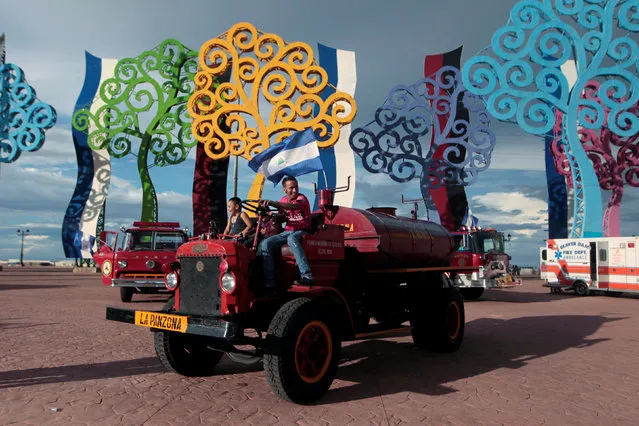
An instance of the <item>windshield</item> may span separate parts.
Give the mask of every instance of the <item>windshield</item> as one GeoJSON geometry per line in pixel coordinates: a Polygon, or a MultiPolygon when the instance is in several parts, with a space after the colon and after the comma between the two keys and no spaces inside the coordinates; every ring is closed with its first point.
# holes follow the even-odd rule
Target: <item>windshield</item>
{"type": "Polygon", "coordinates": [[[496,253],[501,254],[505,252],[504,248],[503,233],[485,232],[475,232],[469,235],[461,235],[456,237],[456,241],[459,247],[458,251],[468,251],[481,254],[488,253],[496,253]]]}
{"type": "Polygon", "coordinates": [[[185,237],[183,233],[179,232],[145,231],[139,231],[127,231],[126,236],[125,249],[132,251],[150,250],[163,251],[173,251],[177,250],[179,246],[185,242],[185,237]]]}

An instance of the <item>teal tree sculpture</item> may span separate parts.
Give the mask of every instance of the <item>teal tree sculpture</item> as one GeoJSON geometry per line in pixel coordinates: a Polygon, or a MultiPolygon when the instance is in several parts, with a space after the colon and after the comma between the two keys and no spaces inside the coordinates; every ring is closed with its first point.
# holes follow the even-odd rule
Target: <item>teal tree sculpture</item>
{"type": "Polygon", "coordinates": [[[54,126],[57,118],[56,111],[52,106],[38,100],[34,89],[29,85],[21,68],[11,63],[4,64],[0,63],[0,163],[11,163],[16,161],[23,151],[38,151],[45,142],[45,131],[54,126]]]}
{"type": "Polygon", "coordinates": [[[197,142],[191,132],[191,120],[188,114],[186,104],[194,89],[194,77],[198,67],[198,52],[191,50],[175,39],[167,39],[154,49],[145,52],[134,58],[126,58],[119,61],[115,69],[114,76],[104,81],[99,90],[96,101],[104,104],[92,113],[87,107],[74,113],[73,128],[88,133],[88,145],[94,150],[106,149],[113,158],[121,158],[131,153],[136,156],[143,195],[141,221],[158,221],[158,204],[156,192],[148,170],[153,166],[165,166],[177,164],[185,160],[189,151],[197,142]]]}
{"type": "Polygon", "coordinates": [[[480,53],[466,61],[463,71],[464,86],[471,92],[487,97],[487,107],[492,116],[504,121],[516,121],[522,129],[531,134],[543,135],[552,130],[555,123],[555,110],[564,115],[563,136],[575,189],[574,216],[571,238],[596,237],[602,234],[602,201],[597,175],[579,139],[578,126],[590,129],[599,129],[606,122],[611,131],[621,137],[631,137],[639,126],[639,118],[629,110],[639,101],[639,47],[631,36],[639,31],[639,0],[522,0],[513,7],[508,24],[496,30],[491,43],[491,54],[480,53]],[[575,61],[578,75],[574,87],[570,86],[560,67],[570,59],[575,61]],[[601,103],[580,96],[586,85],[593,80],[601,83],[597,96],[601,103]]]}

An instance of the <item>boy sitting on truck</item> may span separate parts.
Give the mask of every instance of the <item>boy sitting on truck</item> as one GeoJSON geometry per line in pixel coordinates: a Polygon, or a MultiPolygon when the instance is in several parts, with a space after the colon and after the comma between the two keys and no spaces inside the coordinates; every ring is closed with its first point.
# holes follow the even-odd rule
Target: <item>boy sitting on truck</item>
{"type": "Polygon", "coordinates": [[[264,281],[266,293],[272,293],[276,290],[275,273],[275,264],[274,255],[286,242],[289,246],[299,268],[301,279],[295,281],[295,285],[310,285],[314,282],[306,255],[303,248],[302,241],[303,235],[307,234],[311,227],[311,211],[308,199],[299,192],[297,179],[286,176],[282,182],[284,196],[278,202],[270,200],[261,200],[260,204],[265,207],[273,206],[286,212],[286,226],[284,232],[265,238],[258,247],[258,253],[263,257],[264,273],[264,281]]]}
{"type": "Polygon", "coordinates": [[[241,200],[239,197],[233,197],[228,200],[227,206],[229,214],[229,218],[223,234],[237,237],[240,243],[246,243],[246,238],[253,227],[253,225],[248,215],[242,211],[241,200]]]}

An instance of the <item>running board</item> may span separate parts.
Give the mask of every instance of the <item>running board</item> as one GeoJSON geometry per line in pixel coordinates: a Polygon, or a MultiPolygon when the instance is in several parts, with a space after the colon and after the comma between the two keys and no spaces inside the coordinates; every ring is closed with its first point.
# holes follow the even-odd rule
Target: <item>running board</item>
{"type": "Polygon", "coordinates": [[[404,326],[389,328],[380,324],[373,324],[368,326],[360,332],[355,334],[354,340],[358,340],[367,339],[374,337],[382,337],[386,338],[391,337],[400,337],[407,336],[412,328],[411,326],[404,326]]]}

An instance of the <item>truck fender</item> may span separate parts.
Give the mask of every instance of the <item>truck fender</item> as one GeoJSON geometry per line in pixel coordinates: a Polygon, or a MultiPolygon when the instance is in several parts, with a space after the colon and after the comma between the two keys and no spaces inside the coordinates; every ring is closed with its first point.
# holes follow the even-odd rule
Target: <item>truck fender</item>
{"type": "Polygon", "coordinates": [[[293,286],[288,289],[288,293],[298,293],[305,296],[322,302],[326,302],[332,306],[326,306],[330,311],[335,312],[340,324],[344,326],[341,330],[342,340],[354,337],[354,326],[352,316],[347,302],[343,295],[336,289],[331,287],[315,286],[311,287],[303,286],[293,286]],[[337,312],[334,311],[337,307],[337,312]]]}

